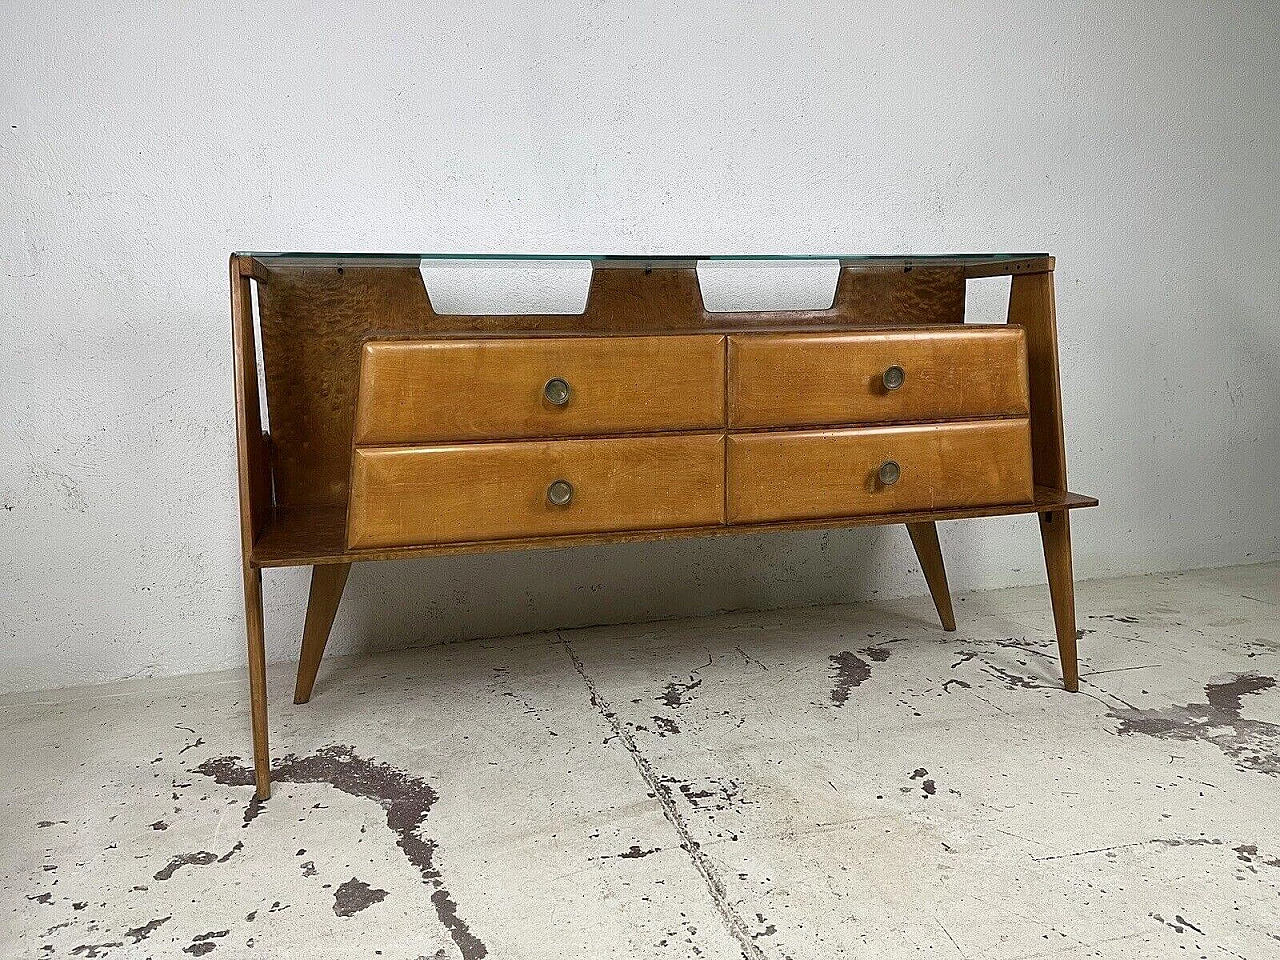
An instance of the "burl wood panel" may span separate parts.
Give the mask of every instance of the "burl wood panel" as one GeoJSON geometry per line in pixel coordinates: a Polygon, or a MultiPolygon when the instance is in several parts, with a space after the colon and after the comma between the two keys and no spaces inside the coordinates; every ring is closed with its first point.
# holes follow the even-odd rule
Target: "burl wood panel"
{"type": "Polygon", "coordinates": [[[579,337],[512,339],[405,341],[369,341],[364,345],[355,430],[356,444],[395,444],[614,434],[717,428],[724,423],[724,336],[579,337]],[[544,397],[544,386],[555,377],[569,384],[568,400],[559,406],[544,397]]]}
{"type": "Polygon", "coordinates": [[[287,507],[346,504],[362,342],[372,337],[482,336],[509,333],[691,333],[812,326],[830,328],[882,325],[962,323],[963,319],[965,271],[961,267],[844,268],[831,310],[738,314],[705,312],[693,269],[596,269],[584,314],[539,316],[446,316],[435,314],[416,268],[327,266],[274,267],[258,289],[276,504],[287,507]]]}
{"type": "Polygon", "coordinates": [[[724,437],[720,433],[622,438],[490,443],[433,447],[380,447],[355,449],[348,523],[348,544],[353,549],[706,525],[723,522],[724,437]],[[548,500],[548,487],[561,478],[573,484],[572,500],[561,507],[548,500]]]}
{"type": "Polygon", "coordinates": [[[818,431],[767,432],[729,435],[727,453],[727,521],[734,524],[882,514],[1029,502],[1033,496],[1029,421],[1016,419],[818,431]],[[902,474],[895,484],[885,485],[878,480],[879,467],[889,459],[898,463],[902,474]]]}
{"type": "Polygon", "coordinates": [[[962,419],[990,416],[1026,416],[1028,412],[1027,364],[1023,330],[1019,327],[984,328],[830,334],[780,334],[732,336],[729,342],[729,384],[730,426],[745,428],[962,419]],[[884,384],[884,372],[895,364],[906,373],[901,386],[890,391],[884,384]]]}

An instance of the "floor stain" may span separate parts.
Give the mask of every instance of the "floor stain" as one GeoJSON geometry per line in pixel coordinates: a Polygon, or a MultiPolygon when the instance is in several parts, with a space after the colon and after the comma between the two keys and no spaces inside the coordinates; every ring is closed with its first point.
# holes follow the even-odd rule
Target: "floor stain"
{"type": "Polygon", "coordinates": [[[651,717],[655,731],[660,738],[669,735],[679,734],[680,729],[676,721],[672,718],[664,717],[659,715],[655,715],[651,717]]]}
{"type": "MultiPolygon", "coordinates": [[[[327,784],[350,796],[372,800],[384,809],[387,823],[404,855],[433,889],[430,898],[438,917],[461,952],[463,960],[480,960],[488,955],[488,949],[459,915],[439,869],[435,864],[436,842],[420,833],[438,794],[425,780],[386,764],[358,756],[351,746],[335,745],[324,748],[309,756],[286,756],[273,764],[272,775],[276,782],[327,784]]],[[[224,785],[246,787],[254,784],[253,770],[236,756],[209,759],[193,770],[224,785]]]]}
{"type": "Polygon", "coordinates": [[[89,959],[106,957],[112,948],[124,946],[123,942],[116,941],[94,944],[82,944],[72,948],[71,955],[77,957],[83,957],[89,959]]]}
{"type": "Polygon", "coordinates": [[[1116,732],[1121,735],[1138,734],[1169,740],[1205,742],[1214,745],[1235,762],[1238,769],[1280,777],[1280,724],[1248,718],[1242,715],[1243,697],[1264,692],[1277,686],[1276,678],[1253,673],[1241,673],[1212,678],[1205,686],[1206,702],[1149,709],[1127,708],[1111,710],[1108,715],[1121,722],[1116,732]]]}
{"type": "Polygon", "coordinates": [[[372,887],[357,878],[353,877],[336,888],[334,895],[333,912],[340,917],[349,917],[382,901],[388,896],[388,891],[372,887]]]}
{"type": "MultiPolygon", "coordinates": [[[[928,776],[928,770],[924,768],[918,768],[913,771],[909,778],[912,781],[920,781],[920,787],[924,796],[927,798],[935,796],[937,792],[936,781],[928,776]]],[[[909,786],[900,787],[901,793],[910,793],[914,791],[914,786],[909,786]]]]}
{"type": "Polygon", "coordinates": [[[660,851],[661,847],[655,847],[648,849],[643,849],[637,844],[633,844],[627,851],[617,854],[617,858],[628,859],[637,859],[649,856],[660,851]]]}
{"type": "Polygon", "coordinates": [[[154,875],[154,879],[158,881],[167,881],[181,868],[185,866],[207,866],[217,863],[225,863],[243,849],[243,842],[237,842],[227,853],[221,856],[209,851],[200,851],[193,853],[181,854],[172,858],[169,863],[154,875]]]}
{"type": "Polygon", "coordinates": [[[1260,857],[1257,844],[1243,844],[1233,848],[1233,852],[1237,853],[1237,858],[1242,862],[1250,866],[1251,871],[1256,872],[1253,866],[1255,864],[1261,864],[1269,867],[1280,868],[1280,857],[1274,858],[1260,857]]]}
{"type": "Polygon", "coordinates": [[[664,693],[657,699],[671,709],[675,709],[688,702],[686,698],[691,692],[701,686],[703,678],[691,676],[689,683],[682,683],[673,681],[668,683],[664,693]]]}
{"type": "Polygon", "coordinates": [[[172,919],[172,915],[153,920],[141,926],[128,930],[125,935],[131,939],[134,945],[148,938],[154,931],[167,922],[172,919]]]}
{"type": "MultiPolygon", "coordinates": [[[[840,709],[847,701],[851,690],[859,686],[871,677],[871,664],[861,656],[850,651],[845,651],[829,657],[832,673],[833,686],[830,695],[831,705],[840,709]]],[[[860,652],[873,662],[885,662],[889,656],[889,651],[875,646],[860,652]]]]}
{"type": "Polygon", "coordinates": [[[1167,920],[1159,914],[1151,913],[1150,917],[1162,923],[1179,933],[1184,933],[1188,929],[1203,936],[1205,932],[1185,919],[1182,915],[1178,914],[1171,920],[1167,920]]]}
{"type": "Polygon", "coordinates": [[[217,945],[214,941],[227,936],[230,931],[226,929],[218,931],[211,931],[197,935],[192,939],[192,943],[183,949],[183,952],[195,956],[203,956],[215,950],[217,945]]]}

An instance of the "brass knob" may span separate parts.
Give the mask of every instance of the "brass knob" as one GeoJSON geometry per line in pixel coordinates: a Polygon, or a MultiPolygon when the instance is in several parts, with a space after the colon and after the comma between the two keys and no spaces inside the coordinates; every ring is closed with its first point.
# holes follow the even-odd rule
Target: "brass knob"
{"type": "Polygon", "coordinates": [[[543,392],[546,400],[551,404],[557,406],[563,406],[567,404],[570,398],[570,387],[566,380],[559,378],[552,378],[545,383],[543,392]]]}
{"type": "Polygon", "coordinates": [[[905,370],[900,366],[896,365],[892,365],[885,370],[882,376],[882,382],[885,389],[891,391],[896,390],[902,387],[905,381],[905,370]]]}
{"type": "Polygon", "coordinates": [[[879,467],[877,476],[881,484],[887,486],[894,484],[900,479],[901,473],[901,469],[898,463],[892,460],[887,460],[879,467]]]}
{"type": "Polygon", "coordinates": [[[547,491],[547,499],[553,506],[565,506],[569,504],[575,490],[569,481],[560,478],[550,484],[547,491]]]}

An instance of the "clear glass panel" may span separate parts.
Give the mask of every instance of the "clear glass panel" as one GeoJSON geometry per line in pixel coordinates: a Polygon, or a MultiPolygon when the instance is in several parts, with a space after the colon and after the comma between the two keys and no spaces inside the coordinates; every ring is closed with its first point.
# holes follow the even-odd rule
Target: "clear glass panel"
{"type": "Polygon", "coordinates": [[[746,254],[658,255],[654,256],[570,253],[559,254],[531,253],[383,253],[242,251],[241,255],[256,257],[274,266],[343,263],[367,265],[416,265],[422,261],[462,261],[543,262],[590,261],[595,268],[621,267],[626,269],[693,267],[700,261],[779,261],[804,262],[837,260],[846,265],[891,266],[900,265],[973,266],[1047,257],[1047,253],[957,253],[905,255],[833,254],[746,254]]]}

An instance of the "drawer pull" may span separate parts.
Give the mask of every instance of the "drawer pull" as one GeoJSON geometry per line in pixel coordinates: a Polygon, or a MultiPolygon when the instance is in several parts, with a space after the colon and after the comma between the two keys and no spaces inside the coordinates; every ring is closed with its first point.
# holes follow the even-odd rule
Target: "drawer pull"
{"type": "Polygon", "coordinates": [[[891,460],[887,460],[879,466],[878,477],[880,483],[885,486],[889,486],[894,484],[900,479],[901,473],[900,465],[895,461],[891,460]]]}
{"type": "Polygon", "coordinates": [[[558,479],[551,483],[547,490],[547,499],[552,505],[561,507],[566,506],[571,502],[574,491],[573,485],[569,481],[562,479],[558,479]]]}
{"type": "Polygon", "coordinates": [[[897,390],[902,387],[905,381],[905,370],[900,366],[896,365],[892,365],[885,370],[882,376],[882,382],[885,389],[889,391],[897,390]]]}
{"type": "Polygon", "coordinates": [[[570,398],[570,387],[566,380],[559,378],[552,378],[545,383],[543,393],[547,402],[555,406],[565,406],[570,398]]]}

